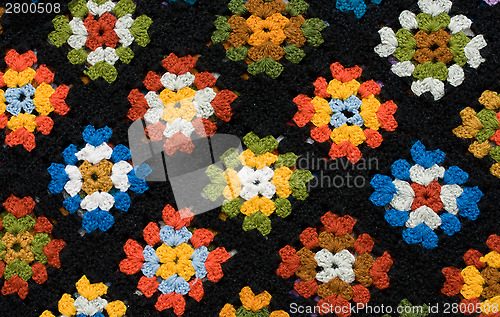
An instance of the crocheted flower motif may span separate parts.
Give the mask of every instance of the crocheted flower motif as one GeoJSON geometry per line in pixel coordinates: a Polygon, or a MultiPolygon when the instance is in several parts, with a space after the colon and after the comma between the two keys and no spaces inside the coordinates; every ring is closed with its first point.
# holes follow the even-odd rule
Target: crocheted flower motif
{"type": "Polygon", "coordinates": [[[143,83],[147,91],[140,92],[137,88],[131,91],[128,98],[132,106],[129,110],[127,117],[132,120],[144,118],[147,124],[147,130],[151,141],[160,141],[165,137],[164,148],[166,153],[171,156],[178,150],[187,153],[192,153],[194,146],[191,135],[195,133],[202,137],[210,136],[214,134],[217,128],[216,123],[218,119],[227,122],[231,119],[232,113],[231,104],[237,98],[236,94],[228,90],[220,90],[215,86],[216,77],[208,72],[199,72],[194,68],[197,62],[196,58],[188,55],[180,58],[172,53],[162,61],[162,66],[167,70],[162,76],[150,70],[143,83]]]}
{"type": "Polygon", "coordinates": [[[17,293],[20,298],[25,299],[28,294],[28,281],[31,279],[40,285],[47,281],[47,267],[60,268],[59,253],[66,244],[63,240],[52,238],[53,224],[45,217],[36,217],[33,211],[35,203],[31,197],[19,198],[11,195],[3,204],[5,210],[0,215],[0,276],[4,281],[1,291],[2,295],[13,294],[17,293]]]}
{"type": "Polygon", "coordinates": [[[490,172],[500,179],[500,125],[499,121],[500,115],[500,98],[496,92],[490,91],[485,91],[479,99],[479,103],[485,108],[477,113],[470,107],[463,109],[460,113],[462,120],[462,125],[454,129],[453,133],[460,138],[469,139],[471,143],[468,149],[476,158],[483,158],[488,155],[495,161],[490,168],[490,172]]]}
{"type": "Polygon", "coordinates": [[[163,220],[166,225],[160,226],[152,222],[147,225],[143,232],[144,240],[147,246],[143,247],[138,241],[129,239],[123,248],[128,257],[120,262],[120,271],[129,275],[135,274],[141,271],[142,275],[138,283],[138,290],[148,298],[160,291],[155,307],[159,311],[171,308],[178,317],[184,314],[186,302],[184,296],[187,295],[199,302],[204,296],[203,282],[209,281],[215,283],[223,277],[222,265],[230,258],[230,254],[222,247],[215,248],[211,244],[215,235],[205,228],[197,229],[188,228],[194,216],[187,208],[177,211],[168,204],[163,210],[163,220]]]}
{"type": "Polygon", "coordinates": [[[136,18],[133,17],[136,7],[132,0],[122,0],[115,2],[108,0],[88,0],[73,0],[68,5],[72,17],[70,21],[66,16],[58,15],[52,20],[55,30],[49,34],[49,41],[55,46],[60,47],[66,44],[70,50],[67,57],[72,64],[84,64],[88,69],[83,72],[93,81],[101,77],[110,83],[116,80],[118,74],[115,65],[118,60],[124,63],[130,63],[134,56],[132,45],[134,42],[140,46],[144,47],[151,41],[147,32],[152,21],[148,16],[142,15],[136,18]]]}
{"type": "Polygon", "coordinates": [[[9,146],[22,145],[26,150],[31,151],[36,147],[34,131],[40,132],[45,135],[50,134],[54,124],[50,113],[64,115],[70,110],[65,102],[69,89],[66,85],[57,86],[53,84],[54,74],[45,65],[33,66],[37,64],[37,56],[32,50],[20,55],[14,50],[9,50],[4,59],[7,65],[4,73],[0,71],[0,129],[8,129],[5,141],[9,146]]]}
{"type": "Polygon", "coordinates": [[[275,311],[270,313],[268,307],[270,304],[272,297],[267,291],[265,291],[257,295],[255,295],[251,288],[247,286],[242,289],[239,294],[242,306],[237,309],[232,305],[228,303],[223,308],[219,313],[219,317],[229,317],[244,316],[253,317],[251,316],[260,317],[289,317],[290,315],[283,310],[275,311]]]}
{"type": "Polygon", "coordinates": [[[461,312],[468,314],[482,313],[479,317],[492,316],[498,316],[500,305],[500,237],[494,233],[487,239],[486,244],[490,251],[485,255],[475,249],[471,249],[466,252],[463,257],[464,262],[467,266],[462,270],[455,267],[449,267],[443,268],[442,272],[446,279],[441,291],[444,295],[451,296],[459,296],[461,300],[461,312]]]}
{"type": "Polygon", "coordinates": [[[417,15],[407,9],[400,14],[399,19],[402,28],[395,33],[390,27],[383,27],[379,32],[382,43],[375,47],[375,52],[382,57],[388,57],[392,65],[391,69],[393,73],[400,77],[414,77],[411,89],[418,97],[429,91],[436,101],[445,95],[445,81],[455,87],[461,85],[464,80],[464,68],[467,64],[473,68],[478,68],[485,60],[480,54],[480,50],[488,45],[482,35],[474,36],[471,30],[472,21],[462,14],[451,17],[448,13],[453,5],[451,0],[419,0],[418,5],[422,12],[417,15]]]}
{"type": "MultiPolygon", "coordinates": [[[[303,247],[298,251],[293,246],[287,245],[279,251],[282,261],[276,272],[282,278],[295,278],[294,289],[300,296],[306,298],[319,296],[318,308],[324,313],[323,307],[350,307],[351,302],[367,304],[370,299],[370,293],[369,286],[384,289],[389,286],[389,278],[387,274],[393,263],[391,256],[386,252],[381,256],[377,258],[370,254],[374,245],[373,239],[367,234],[356,235],[353,231],[356,220],[348,215],[341,217],[328,211],[321,219],[323,225],[318,229],[310,227],[304,230],[300,236],[300,240],[303,247]]],[[[350,313],[343,314],[339,313],[338,316],[350,316],[350,313]]],[[[350,309],[342,309],[343,313],[350,309]]]]}
{"type": "Polygon", "coordinates": [[[261,139],[252,132],[243,137],[243,142],[247,149],[241,153],[234,149],[229,149],[220,158],[226,170],[211,164],[205,172],[212,182],[204,188],[204,193],[208,199],[215,201],[223,195],[222,212],[232,219],[241,213],[245,216],[242,227],[246,231],[257,228],[263,236],[269,234],[272,228],[270,217],[273,213],[282,218],[289,216],[292,210],[290,196],[303,201],[309,196],[306,185],[313,177],[310,171],[295,168],[297,157],[294,153],[279,154],[275,152],[278,147],[278,142],[272,135],[261,139]]]}
{"type": "MultiPolygon", "coordinates": [[[[358,19],[362,17],[366,12],[367,6],[365,2],[365,0],[337,0],[336,4],[336,8],[343,12],[349,11],[353,11],[358,19]]],[[[379,5],[382,1],[383,0],[371,0],[371,3],[379,5]]]]}
{"type": "MultiPolygon", "coordinates": [[[[108,302],[108,299],[103,298],[107,293],[108,286],[102,283],[91,284],[85,275],[76,283],[76,288],[77,292],[74,299],[70,294],[64,294],[58,302],[58,308],[59,312],[62,316],[93,317],[124,317],[127,309],[125,304],[121,301],[116,301],[108,302]]],[[[49,311],[44,311],[39,317],[56,317],[49,311]]]]}
{"type": "Polygon", "coordinates": [[[447,235],[451,236],[461,230],[461,224],[458,216],[475,220],[480,212],[477,205],[483,195],[478,187],[467,187],[461,186],[468,180],[468,174],[456,166],[452,166],[447,169],[440,165],[445,159],[445,155],[441,150],[427,151],[422,142],[418,141],[412,146],[411,153],[415,165],[403,159],[398,160],[392,164],[391,169],[394,180],[388,176],[378,174],[373,177],[371,184],[375,191],[369,199],[377,206],[382,206],[386,208],[385,219],[392,227],[404,226],[403,238],[408,244],[421,243],[425,248],[432,249],[438,245],[438,235],[433,231],[439,228],[447,235]]]}
{"type": "Polygon", "coordinates": [[[330,67],[333,78],[328,84],[324,77],[319,77],[314,83],[315,89],[313,99],[303,94],[297,96],[293,100],[297,106],[298,110],[292,120],[300,127],[310,126],[311,138],[318,142],[328,142],[332,143],[329,155],[332,159],[346,156],[353,163],[357,163],[362,156],[359,146],[364,143],[372,148],[379,147],[383,140],[380,130],[393,131],[397,128],[398,124],[394,118],[394,114],[398,106],[391,100],[381,104],[378,94],[382,91],[380,85],[372,80],[361,83],[357,80],[363,72],[360,67],[344,68],[340,63],[333,63],[330,67]]]}
{"type": "Polygon", "coordinates": [[[317,47],[324,42],[321,32],[327,25],[319,18],[306,19],[303,15],[307,12],[309,5],[303,0],[293,0],[289,1],[277,0],[231,0],[228,5],[229,10],[234,14],[230,17],[218,16],[214,23],[216,28],[212,36],[212,43],[222,43],[226,51],[227,58],[233,61],[245,61],[248,65],[247,71],[252,75],[263,73],[274,79],[280,75],[285,67],[281,63],[283,57],[290,62],[299,63],[306,55],[302,47],[306,45],[317,47]]]}
{"type": "Polygon", "coordinates": [[[112,130],[108,126],[97,130],[89,124],[83,132],[83,138],[86,143],[84,147],[78,147],[73,144],[67,147],[63,152],[65,164],[52,163],[48,170],[52,178],[48,188],[52,194],[63,193],[65,198],[63,205],[66,210],[72,214],[76,212],[83,217],[82,227],[88,232],[98,229],[102,231],[108,230],[114,223],[114,218],[110,213],[111,208],[115,207],[122,211],[127,211],[131,205],[130,191],[141,194],[147,190],[148,186],[144,179],[151,173],[150,167],[144,164],[134,167],[130,164],[131,156],[130,150],[124,145],[111,146],[108,142],[112,134],[112,130]]]}

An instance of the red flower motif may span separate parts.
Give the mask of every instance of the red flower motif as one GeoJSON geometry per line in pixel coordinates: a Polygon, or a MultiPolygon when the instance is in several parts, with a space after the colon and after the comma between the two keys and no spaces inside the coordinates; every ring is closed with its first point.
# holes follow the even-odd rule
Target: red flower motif
{"type": "Polygon", "coordinates": [[[410,185],[416,195],[411,206],[412,210],[415,210],[422,206],[426,206],[432,209],[434,212],[439,213],[443,209],[444,205],[441,200],[440,196],[441,190],[441,185],[436,181],[432,181],[427,187],[417,183],[413,183],[410,185]]]}
{"type": "Polygon", "coordinates": [[[97,20],[95,20],[93,15],[89,14],[85,20],[84,24],[87,30],[88,36],[86,42],[86,46],[90,48],[93,51],[100,47],[104,46],[108,47],[115,48],[119,40],[119,38],[114,30],[115,25],[117,20],[114,16],[107,12],[106,12],[97,20]]]}

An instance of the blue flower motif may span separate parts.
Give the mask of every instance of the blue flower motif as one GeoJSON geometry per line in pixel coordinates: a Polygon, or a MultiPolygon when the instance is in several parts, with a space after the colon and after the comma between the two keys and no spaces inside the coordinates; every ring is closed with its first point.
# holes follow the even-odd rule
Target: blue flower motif
{"type": "MultiPolygon", "coordinates": [[[[65,194],[66,198],[63,203],[64,208],[71,213],[78,211],[83,216],[82,227],[88,232],[98,229],[104,231],[108,230],[114,223],[114,218],[109,211],[112,207],[125,212],[130,208],[131,202],[130,192],[143,193],[149,188],[145,179],[152,171],[148,165],[144,164],[134,167],[128,162],[131,158],[131,152],[126,146],[119,144],[112,148],[108,143],[113,131],[108,127],[96,129],[89,124],[82,133],[83,138],[86,144],[81,147],[74,144],[69,145],[62,153],[65,164],[52,163],[48,170],[52,179],[48,187],[50,192],[54,194],[61,193],[65,194]],[[113,185],[111,189],[96,188],[90,192],[86,191],[83,185],[86,181],[83,177],[79,167],[84,163],[93,166],[104,161],[112,165],[112,172],[105,176],[112,180],[113,185]]],[[[94,183],[88,186],[96,186],[94,183]]]]}
{"type": "Polygon", "coordinates": [[[190,285],[189,284],[185,279],[181,277],[176,274],[175,274],[164,280],[163,279],[158,288],[163,294],[167,294],[175,292],[181,295],[185,295],[189,293],[190,289],[190,285]]]}
{"type": "MultiPolygon", "coordinates": [[[[355,14],[358,19],[362,17],[366,12],[367,6],[365,2],[365,0],[337,0],[336,7],[338,9],[342,12],[350,11],[354,11],[355,14]]],[[[380,4],[382,0],[372,0],[370,1],[374,4],[380,4]]]]}
{"type": "Polygon", "coordinates": [[[165,225],[160,231],[160,238],[165,244],[169,246],[174,247],[181,245],[181,244],[189,242],[193,234],[185,227],[180,228],[182,229],[176,230],[172,226],[165,225]]]}
{"type": "Polygon", "coordinates": [[[191,257],[191,263],[195,270],[196,277],[201,279],[205,277],[206,277],[207,273],[206,266],[205,268],[205,263],[209,254],[207,247],[203,246],[201,246],[194,251],[191,257]]]}
{"type": "Polygon", "coordinates": [[[362,101],[354,95],[352,95],[344,101],[337,99],[332,99],[329,103],[331,109],[333,113],[331,119],[330,124],[336,128],[338,128],[347,123],[354,125],[362,126],[365,123],[359,112],[359,109],[362,104],[362,101]],[[347,112],[352,115],[348,118],[343,112],[347,112]]]}
{"type": "Polygon", "coordinates": [[[403,240],[409,244],[419,243],[426,248],[431,249],[437,247],[439,239],[434,230],[440,228],[445,235],[452,236],[461,230],[460,216],[472,220],[476,220],[480,212],[478,204],[483,195],[479,187],[466,187],[462,185],[468,181],[468,174],[457,166],[452,166],[447,169],[440,165],[445,160],[445,155],[441,150],[428,151],[419,140],[412,146],[411,153],[414,164],[402,159],[395,161],[390,168],[394,180],[388,176],[378,174],[374,176],[370,183],[375,190],[370,197],[373,204],[386,207],[385,219],[392,227],[405,227],[403,234],[403,240]]]}
{"type": "Polygon", "coordinates": [[[143,264],[142,271],[145,276],[149,278],[154,277],[156,273],[160,267],[160,260],[156,253],[156,251],[152,246],[148,245],[143,249],[143,254],[145,261],[143,264]]]}
{"type": "Polygon", "coordinates": [[[29,83],[19,88],[8,88],[5,93],[4,96],[7,102],[6,110],[14,116],[18,116],[23,109],[27,113],[31,114],[35,107],[34,103],[32,99],[35,93],[35,88],[29,83]]]}

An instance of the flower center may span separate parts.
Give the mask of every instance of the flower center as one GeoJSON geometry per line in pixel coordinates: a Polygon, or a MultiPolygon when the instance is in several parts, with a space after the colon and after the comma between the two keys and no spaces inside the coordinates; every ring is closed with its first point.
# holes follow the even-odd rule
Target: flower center
{"type": "Polygon", "coordinates": [[[344,110],[340,112],[348,119],[354,116],[355,115],[351,112],[347,110],[344,110]]]}
{"type": "Polygon", "coordinates": [[[19,252],[22,248],[21,244],[16,242],[12,247],[12,248],[15,252],[19,252]]]}

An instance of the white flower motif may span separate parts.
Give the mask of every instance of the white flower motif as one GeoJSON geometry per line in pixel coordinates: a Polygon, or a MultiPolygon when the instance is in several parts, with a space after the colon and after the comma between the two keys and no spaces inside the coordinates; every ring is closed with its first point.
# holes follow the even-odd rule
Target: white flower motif
{"type": "Polygon", "coordinates": [[[398,42],[392,29],[388,27],[384,27],[377,32],[379,33],[381,40],[381,44],[377,45],[374,50],[379,56],[383,57],[387,57],[393,54],[398,46],[398,42]]]}
{"type": "Polygon", "coordinates": [[[422,223],[423,223],[433,230],[437,229],[442,223],[441,219],[437,213],[430,208],[426,206],[421,206],[414,211],[410,213],[409,218],[406,223],[406,227],[413,228],[417,226],[422,223]]]}
{"type": "Polygon", "coordinates": [[[449,25],[448,26],[452,34],[455,34],[460,32],[464,32],[466,34],[471,34],[472,31],[470,29],[472,22],[470,19],[463,15],[458,15],[453,17],[452,17],[449,25]]]}
{"type": "Polygon", "coordinates": [[[90,211],[98,208],[102,210],[109,211],[113,206],[115,202],[114,197],[110,194],[106,192],[99,192],[97,191],[92,194],[85,197],[82,201],[80,205],[84,210],[90,211]]]}
{"type": "Polygon", "coordinates": [[[118,37],[119,37],[119,41],[123,47],[127,47],[131,45],[133,43],[134,39],[133,35],[131,34],[130,29],[134,21],[131,14],[126,14],[126,15],[118,19],[115,25],[114,30],[118,37]]]}
{"type": "Polygon", "coordinates": [[[444,209],[451,214],[456,215],[458,215],[457,214],[459,210],[457,203],[457,198],[463,193],[463,189],[458,185],[457,184],[454,184],[450,185],[444,185],[441,187],[441,191],[440,198],[444,206],[444,209]]]}
{"type": "Polygon", "coordinates": [[[465,76],[463,69],[463,68],[456,64],[454,64],[448,68],[448,77],[447,81],[453,86],[456,87],[462,84],[464,80],[465,76]]]}
{"type": "Polygon", "coordinates": [[[345,249],[342,250],[334,254],[326,249],[322,249],[315,254],[315,259],[319,267],[323,269],[322,271],[316,274],[316,279],[323,283],[327,283],[331,280],[337,277],[341,280],[347,283],[351,283],[355,281],[355,274],[353,269],[353,265],[356,259],[352,253],[345,249]]]}
{"type": "Polygon", "coordinates": [[[145,98],[148,104],[149,108],[146,112],[144,116],[144,119],[149,123],[154,124],[158,123],[162,115],[164,110],[164,106],[162,102],[157,93],[153,91],[149,91],[146,95],[145,98]]]}
{"type": "Polygon", "coordinates": [[[114,48],[108,47],[104,48],[102,47],[98,47],[97,49],[89,53],[87,57],[87,60],[92,66],[99,62],[104,61],[105,61],[111,65],[114,65],[119,59],[119,57],[116,52],[114,48]]]}
{"type": "Polygon", "coordinates": [[[416,15],[412,12],[408,10],[402,11],[399,17],[399,21],[401,25],[404,29],[411,30],[419,28],[418,27],[418,22],[416,19],[416,15]]]}
{"type": "Polygon", "coordinates": [[[106,12],[110,12],[114,9],[115,5],[112,1],[108,1],[100,5],[99,5],[95,2],[91,0],[87,2],[87,6],[89,10],[89,13],[95,16],[100,16],[106,12]]]}
{"type": "Polygon", "coordinates": [[[193,101],[193,105],[197,112],[197,116],[207,119],[214,114],[214,109],[210,102],[216,97],[216,92],[211,88],[207,87],[203,89],[198,91],[197,91],[194,97],[193,101]]]}
{"type": "Polygon", "coordinates": [[[430,92],[433,96],[435,100],[439,100],[443,97],[445,93],[444,88],[444,83],[441,81],[432,77],[428,77],[423,80],[414,81],[411,86],[412,91],[418,96],[420,96],[426,92],[430,92]]]}
{"type": "Polygon", "coordinates": [[[119,189],[120,191],[125,192],[129,189],[130,185],[127,174],[133,169],[132,165],[125,161],[120,161],[116,163],[115,163],[112,168],[112,172],[110,176],[115,188],[119,189]]]}
{"type": "Polygon", "coordinates": [[[103,143],[96,147],[92,145],[87,143],[86,146],[76,153],[75,155],[79,160],[88,161],[93,164],[97,164],[103,159],[110,159],[113,152],[113,150],[107,143],[103,143]]]}
{"type": "Polygon", "coordinates": [[[479,51],[483,48],[487,46],[487,44],[483,36],[484,35],[479,35],[475,37],[465,46],[464,50],[465,54],[465,55],[468,60],[467,62],[470,66],[474,68],[478,68],[485,60],[481,55],[479,51]]]}
{"type": "Polygon", "coordinates": [[[415,67],[411,61],[406,61],[404,62],[399,62],[395,64],[391,67],[391,71],[395,74],[400,77],[407,77],[412,76],[413,73],[415,69],[415,67]]]}
{"type": "Polygon", "coordinates": [[[163,86],[168,89],[172,91],[177,91],[183,88],[191,86],[194,82],[195,76],[193,75],[189,72],[179,75],[172,74],[172,73],[167,72],[161,77],[160,81],[163,86]]]}
{"type": "Polygon", "coordinates": [[[409,183],[405,181],[399,179],[395,179],[393,182],[396,188],[397,192],[393,197],[392,201],[390,203],[391,206],[397,210],[406,211],[410,211],[411,209],[412,203],[415,196],[414,192],[409,183]]]}
{"type": "Polygon", "coordinates": [[[166,126],[166,127],[163,133],[165,137],[170,138],[175,134],[178,132],[181,132],[188,137],[190,137],[192,133],[195,130],[192,123],[185,120],[185,119],[181,118],[178,118],[173,121],[169,123],[167,121],[166,126]]]}
{"type": "Polygon", "coordinates": [[[274,176],[274,171],[266,165],[264,168],[255,170],[247,166],[243,166],[243,168],[239,171],[237,175],[242,183],[243,187],[240,195],[243,199],[248,200],[260,194],[261,195],[269,199],[273,197],[276,191],[276,187],[270,183],[270,179],[274,176]]]}
{"type": "Polygon", "coordinates": [[[69,23],[70,26],[72,30],[73,35],[70,36],[68,40],[68,44],[74,49],[79,49],[85,46],[86,40],[87,42],[88,34],[86,28],[82,19],[80,18],[73,18],[69,23]]]}
{"type": "Polygon", "coordinates": [[[419,184],[424,186],[428,186],[432,182],[444,177],[445,168],[436,164],[427,169],[415,163],[410,169],[410,177],[412,181],[419,184]]]}
{"type": "Polygon", "coordinates": [[[451,10],[452,5],[452,1],[448,0],[419,0],[418,5],[422,12],[423,12],[432,16],[436,16],[444,12],[447,13],[451,10]]]}
{"type": "Polygon", "coordinates": [[[67,165],[65,168],[65,172],[67,173],[69,177],[69,181],[65,184],[64,188],[69,195],[73,197],[79,193],[83,184],[81,172],[80,172],[79,168],[73,165],[67,165]]]}
{"type": "Polygon", "coordinates": [[[80,296],[74,301],[74,305],[77,310],[77,314],[82,314],[86,316],[93,316],[98,313],[102,312],[108,304],[107,300],[103,299],[104,298],[98,297],[91,301],[87,300],[84,296],[80,296]]]}

